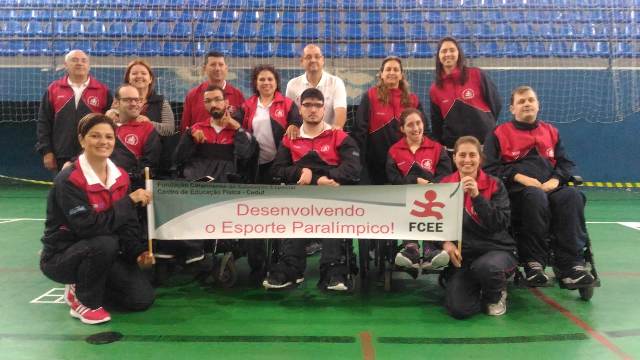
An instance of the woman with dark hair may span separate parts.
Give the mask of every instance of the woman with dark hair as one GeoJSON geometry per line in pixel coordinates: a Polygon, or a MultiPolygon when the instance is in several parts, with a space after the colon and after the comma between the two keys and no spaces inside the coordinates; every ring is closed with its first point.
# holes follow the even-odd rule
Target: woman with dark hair
{"type": "Polygon", "coordinates": [[[282,138],[285,134],[296,137],[302,123],[297,106],[292,100],[282,95],[280,91],[280,76],[272,65],[261,64],[254,67],[251,74],[251,85],[254,95],[245,101],[236,115],[241,119],[243,128],[253,134],[259,144],[258,167],[256,182],[263,184],[271,184],[273,180],[270,169],[282,138]]]}
{"type": "Polygon", "coordinates": [[[124,83],[127,83],[137,88],[143,101],[140,119],[143,120],[151,121],[159,135],[164,136],[168,136],[173,134],[175,129],[175,121],[173,112],[169,103],[164,97],[156,92],[156,77],[149,64],[145,60],[137,59],[129,63],[125,72],[124,79],[124,83]]]}
{"type": "Polygon", "coordinates": [[[462,229],[462,243],[461,252],[453,242],[445,242],[442,247],[448,253],[453,266],[446,269],[446,290],[445,305],[450,314],[455,318],[460,319],[466,318],[482,311],[484,306],[488,315],[496,316],[503,315],[506,311],[507,292],[506,287],[507,278],[515,271],[518,263],[516,256],[516,243],[507,231],[510,224],[510,205],[507,191],[500,180],[485,173],[481,168],[483,156],[481,144],[474,136],[462,136],[455,142],[453,159],[458,171],[442,179],[442,183],[460,182],[464,197],[464,211],[462,229]]]}
{"type": "MultiPolygon", "coordinates": [[[[424,118],[422,112],[414,108],[407,108],[402,113],[399,120],[400,128],[403,138],[389,148],[386,165],[386,173],[389,180],[393,185],[412,184],[426,184],[437,182],[442,178],[451,173],[451,162],[444,146],[424,135],[424,118]]],[[[423,245],[422,263],[418,241],[404,241],[401,250],[397,253],[394,261],[397,266],[404,268],[441,269],[449,263],[449,256],[432,242],[425,241],[423,245]]]]}
{"type": "Polygon", "coordinates": [[[358,143],[360,149],[363,166],[367,170],[371,183],[377,185],[388,183],[385,168],[388,149],[401,138],[398,119],[405,108],[415,108],[422,112],[422,107],[418,98],[415,94],[410,92],[409,85],[404,76],[401,59],[397,57],[388,57],[383,60],[379,71],[377,84],[362,95],[361,103],[358,107],[354,126],[351,134],[358,143]]]}
{"type": "Polygon", "coordinates": [[[463,51],[456,40],[451,37],[445,37],[439,41],[435,57],[435,81],[431,86],[429,93],[431,104],[431,120],[434,139],[451,150],[457,139],[462,136],[468,135],[476,137],[481,143],[495,126],[502,106],[502,101],[495,85],[487,75],[479,68],[466,66],[466,62],[463,51]]]}
{"type": "Polygon", "coordinates": [[[83,150],[82,154],[71,164],[65,167],[56,177],[47,201],[47,214],[40,265],[42,272],[52,280],[66,284],[64,299],[70,306],[70,315],[90,325],[110,321],[110,315],[103,307],[105,300],[109,299],[130,310],[145,310],[154,302],[154,290],[139,267],[150,267],[154,261],[153,257],[146,249],[145,242],[141,240],[136,205],[146,206],[151,201],[151,193],[141,188],[129,194],[130,183],[126,171],[114,165],[109,158],[115,145],[115,123],[107,116],[92,112],[81,119],[78,126],[78,138],[83,150]]]}

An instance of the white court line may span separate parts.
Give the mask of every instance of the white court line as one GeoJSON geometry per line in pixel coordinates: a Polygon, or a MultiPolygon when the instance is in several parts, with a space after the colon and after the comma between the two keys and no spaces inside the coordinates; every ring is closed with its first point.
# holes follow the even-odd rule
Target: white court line
{"type": "Polygon", "coordinates": [[[12,220],[0,220],[0,225],[3,224],[15,222],[20,221],[19,219],[14,219],[12,220]]]}
{"type": "Polygon", "coordinates": [[[44,221],[47,219],[35,218],[3,218],[5,219],[0,219],[0,224],[8,223],[12,222],[23,221],[44,221]]]}
{"type": "Polygon", "coordinates": [[[638,230],[640,231],[640,222],[620,222],[619,224],[633,229],[638,230]]]}
{"type": "Polygon", "coordinates": [[[52,288],[43,294],[34,299],[29,302],[32,304],[65,304],[64,297],[64,288],[52,288]]]}

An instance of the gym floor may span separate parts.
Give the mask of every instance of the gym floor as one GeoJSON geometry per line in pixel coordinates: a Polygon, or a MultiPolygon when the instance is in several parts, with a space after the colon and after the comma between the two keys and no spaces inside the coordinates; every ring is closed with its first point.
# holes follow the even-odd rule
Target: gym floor
{"type": "Polygon", "coordinates": [[[246,259],[238,259],[239,281],[233,289],[224,289],[201,285],[185,275],[175,276],[164,286],[157,289],[157,300],[150,310],[140,313],[112,312],[112,321],[102,325],[85,325],[70,316],[62,298],[62,286],[45,278],[38,269],[38,254],[44,221],[47,187],[39,185],[0,185],[0,260],[0,359],[95,359],[114,358],[137,359],[193,358],[244,359],[364,359],[434,358],[515,359],[622,359],[640,358],[640,310],[635,307],[640,296],[640,263],[636,256],[640,238],[640,195],[636,192],[588,191],[587,221],[598,271],[602,282],[590,301],[582,301],[576,291],[561,290],[557,286],[533,289],[509,287],[508,313],[500,317],[479,315],[462,322],[449,317],[442,306],[443,294],[435,275],[420,276],[416,281],[402,274],[395,274],[392,292],[386,292],[373,281],[351,294],[326,294],[316,288],[318,254],[310,259],[305,283],[297,289],[277,292],[249,287],[246,259]]]}

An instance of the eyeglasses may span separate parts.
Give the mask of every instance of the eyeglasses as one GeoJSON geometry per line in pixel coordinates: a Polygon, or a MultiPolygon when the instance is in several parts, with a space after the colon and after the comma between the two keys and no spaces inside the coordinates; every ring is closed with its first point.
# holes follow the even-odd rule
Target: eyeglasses
{"type": "Polygon", "coordinates": [[[213,103],[220,103],[225,101],[225,99],[223,98],[218,97],[216,98],[207,98],[204,100],[206,104],[213,103]]]}
{"type": "Polygon", "coordinates": [[[142,98],[121,98],[118,100],[127,103],[141,103],[145,100],[142,98]]]}
{"type": "Polygon", "coordinates": [[[307,102],[307,103],[300,104],[303,105],[301,106],[308,109],[312,108],[319,109],[324,107],[324,104],[322,103],[317,102],[315,103],[311,103],[307,102]]]}

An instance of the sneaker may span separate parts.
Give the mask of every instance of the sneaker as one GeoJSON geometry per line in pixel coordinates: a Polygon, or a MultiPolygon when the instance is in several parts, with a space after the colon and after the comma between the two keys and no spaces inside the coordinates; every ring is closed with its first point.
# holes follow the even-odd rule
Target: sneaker
{"type": "Polygon", "coordinates": [[[83,323],[88,324],[97,324],[106,322],[111,320],[110,314],[105,310],[101,307],[94,309],[89,308],[85,306],[77,300],[71,305],[70,314],[72,317],[80,319],[83,323]]]}
{"type": "Polygon", "coordinates": [[[280,289],[285,288],[292,285],[293,283],[287,279],[285,274],[281,272],[273,272],[263,281],[262,285],[267,289],[280,289]]]}
{"type": "Polygon", "coordinates": [[[501,296],[497,303],[489,304],[487,304],[487,315],[494,316],[500,316],[505,314],[507,309],[507,305],[506,301],[507,297],[507,293],[506,289],[501,291],[501,296]]]}
{"type": "Polygon", "coordinates": [[[306,245],[305,250],[307,256],[311,256],[321,251],[322,251],[322,243],[317,240],[313,239],[306,245]]]}
{"type": "Polygon", "coordinates": [[[64,300],[70,307],[76,301],[75,292],[75,284],[67,284],[65,285],[64,294],[64,300]]]}
{"type": "Polygon", "coordinates": [[[545,274],[543,266],[539,262],[535,261],[529,261],[524,265],[525,272],[525,276],[528,286],[535,287],[544,285],[549,281],[549,277],[545,274]]]}
{"type": "Polygon", "coordinates": [[[349,290],[349,288],[347,280],[345,275],[334,275],[330,278],[329,282],[327,286],[327,290],[341,291],[345,291],[349,290]]]}
{"type": "Polygon", "coordinates": [[[415,268],[419,267],[420,256],[416,244],[407,244],[402,250],[397,253],[394,261],[396,266],[406,268],[415,268]]]}
{"type": "Polygon", "coordinates": [[[450,259],[449,255],[446,251],[439,249],[425,249],[425,253],[423,258],[422,269],[427,270],[437,270],[441,269],[445,267],[449,264],[450,259]]]}
{"type": "Polygon", "coordinates": [[[561,272],[561,281],[567,288],[572,289],[588,286],[592,284],[595,280],[592,274],[582,265],[576,265],[569,269],[561,272]]]}
{"type": "Polygon", "coordinates": [[[200,251],[202,252],[198,252],[188,253],[185,258],[185,265],[187,265],[203,260],[205,257],[204,251],[200,251]]]}

